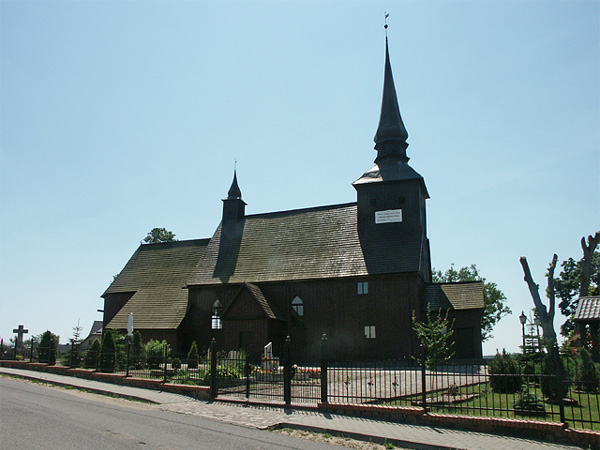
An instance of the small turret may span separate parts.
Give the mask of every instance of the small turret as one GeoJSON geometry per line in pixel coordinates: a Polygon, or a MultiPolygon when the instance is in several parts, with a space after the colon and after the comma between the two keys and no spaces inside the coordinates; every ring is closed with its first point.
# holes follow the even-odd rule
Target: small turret
{"type": "Polygon", "coordinates": [[[227,223],[234,223],[245,217],[245,208],[246,204],[242,199],[242,194],[238,184],[236,172],[235,170],[232,184],[228,192],[228,197],[223,200],[223,215],[222,220],[224,225],[227,223]]]}

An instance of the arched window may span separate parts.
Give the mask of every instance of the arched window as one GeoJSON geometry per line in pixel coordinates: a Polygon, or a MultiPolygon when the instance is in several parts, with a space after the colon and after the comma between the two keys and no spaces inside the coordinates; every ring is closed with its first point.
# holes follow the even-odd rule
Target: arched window
{"type": "Polygon", "coordinates": [[[222,329],[222,319],[221,314],[222,316],[223,307],[219,300],[217,299],[214,303],[212,307],[212,329],[222,329]]]}
{"type": "Polygon", "coordinates": [[[301,298],[297,296],[292,300],[291,304],[292,308],[296,313],[299,317],[303,317],[304,313],[303,308],[303,302],[301,298]]]}

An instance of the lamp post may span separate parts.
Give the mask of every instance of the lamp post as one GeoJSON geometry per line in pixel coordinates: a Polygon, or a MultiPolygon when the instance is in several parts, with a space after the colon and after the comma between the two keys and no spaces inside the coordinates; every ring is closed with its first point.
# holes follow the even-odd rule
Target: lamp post
{"type": "Polygon", "coordinates": [[[523,349],[523,353],[524,355],[526,351],[525,342],[525,325],[527,321],[527,317],[524,313],[523,310],[520,316],[519,315],[519,320],[522,326],[522,337],[523,349]]]}

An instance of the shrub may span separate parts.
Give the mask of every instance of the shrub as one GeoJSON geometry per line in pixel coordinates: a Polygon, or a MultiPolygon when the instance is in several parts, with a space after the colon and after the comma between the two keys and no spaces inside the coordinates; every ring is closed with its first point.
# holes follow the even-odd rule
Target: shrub
{"type": "Polygon", "coordinates": [[[515,402],[514,407],[516,414],[541,416],[546,415],[545,406],[542,400],[538,398],[535,394],[530,392],[528,388],[525,388],[521,394],[520,394],[515,402]]]}
{"type": "Polygon", "coordinates": [[[85,356],[83,362],[83,368],[89,368],[96,369],[98,362],[98,358],[100,347],[100,343],[98,339],[95,339],[92,343],[85,356]]]}
{"type": "MultiPolygon", "coordinates": [[[[240,373],[236,370],[228,367],[222,366],[218,366],[216,378],[217,378],[217,385],[225,385],[237,380],[241,378],[240,373]]],[[[208,370],[205,374],[203,381],[204,385],[211,385],[211,370],[208,370]]]]}
{"type": "Polygon", "coordinates": [[[577,365],[577,371],[575,381],[578,389],[588,392],[597,392],[600,384],[600,380],[596,366],[589,353],[586,349],[582,349],[579,356],[580,358],[577,365]]]}
{"type": "Polygon", "coordinates": [[[164,356],[165,346],[167,345],[166,341],[160,341],[152,339],[145,344],[145,349],[147,364],[151,369],[155,369],[160,368],[160,364],[164,362],[164,356]]]}
{"type": "Polygon", "coordinates": [[[493,391],[497,393],[514,393],[521,390],[523,383],[523,378],[520,372],[520,368],[517,359],[503,350],[502,354],[498,353],[496,355],[489,364],[488,368],[490,375],[490,384],[493,391]]]}
{"type": "Polygon", "coordinates": [[[172,369],[180,369],[181,367],[181,361],[180,359],[176,357],[177,358],[173,358],[171,364],[172,369]]]}
{"type": "Polygon", "coordinates": [[[115,371],[116,367],[116,347],[113,330],[106,330],[103,337],[102,343],[100,348],[99,363],[99,370],[103,372],[107,372],[111,373],[115,371]]]}
{"type": "Polygon", "coordinates": [[[198,368],[199,362],[199,356],[196,341],[193,341],[189,350],[187,358],[188,360],[188,369],[194,369],[198,368]]]}

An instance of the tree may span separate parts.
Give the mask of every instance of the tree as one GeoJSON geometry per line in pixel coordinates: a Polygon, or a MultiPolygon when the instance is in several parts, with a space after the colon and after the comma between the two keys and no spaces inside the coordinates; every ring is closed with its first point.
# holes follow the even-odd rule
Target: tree
{"type": "Polygon", "coordinates": [[[98,359],[100,348],[100,343],[98,339],[95,339],[92,343],[91,347],[88,350],[85,356],[83,363],[84,368],[93,369],[97,368],[98,363],[98,359]]]}
{"type": "Polygon", "coordinates": [[[435,283],[448,282],[457,282],[480,281],[483,283],[484,298],[484,309],[481,321],[481,329],[482,343],[493,337],[492,332],[493,328],[503,317],[512,313],[509,307],[505,305],[506,297],[498,287],[496,283],[486,281],[486,279],[480,276],[477,267],[473,264],[467,267],[463,267],[456,271],[453,263],[450,268],[445,272],[433,270],[432,278],[435,283]]]}
{"type": "Polygon", "coordinates": [[[569,317],[561,327],[561,335],[568,336],[570,332],[574,330],[574,325],[570,317],[576,312],[580,296],[589,296],[600,295],[600,251],[596,250],[600,242],[600,232],[596,232],[594,236],[588,236],[587,245],[585,238],[581,238],[581,244],[584,256],[578,261],[570,258],[560,264],[562,269],[558,277],[554,281],[556,295],[560,298],[559,307],[562,314],[569,317]]]}
{"type": "Polygon", "coordinates": [[[56,362],[56,351],[59,340],[59,336],[55,335],[48,330],[41,335],[38,339],[38,358],[39,362],[53,364],[56,362]]]}
{"type": "Polygon", "coordinates": [[[166,242],[171,242],[176,241],[175,234],[170,231],[168,231],[164,228],[153,228],[147,235],[144,239],[144,243],[150,244],[166,242]]]}
{"type": "Polygon", "coordinates": [[[453,343],[449,340],[453,334],[452,324],[447,320],[448,310],[443,317],[440,310],[434,320],[429,309],[426,314],[426,321],[416,321],[416,311],[413,311],[412,317],[413,321],[413,329],[417,335],[419,341],[423,346],[423,350],[425,353],[425,366],[431,370],[444,363],[454,356],[452,349],[453,343]]]}
{"type": "Polygon", "coordinates": [[[521,257],[520,260],[524,273],[524,280],[527,284],[535,307],[535,313],[540,322],[543,332],[543,343],[550,351],[556,347],[557,343],[557,337],[554,327],[555,303],[554,272],[557,264],[558,256],[554,254],[546,275],[548,284],[546,291],[549,301],[548,309],[544,303],[543,303],[539,294],[539,286],[533,279],[526,257],[521,257]]]}
{"type": "Polygon", "coordinates": [[[193,341],[189,350],[187,360],[189,369],[194,369],[198,368],[199,362],[199,357],[197,345],[196,341],[193,341]]]}
{"type": "Polygon", "coordinates": [[[99,362],[99,370],[103,372],[114,372],[116,367],[116,345],[114,337],[114,334],[112,330],[106,330],[103,337],[102,342],[100,349],[99,362]]]}

